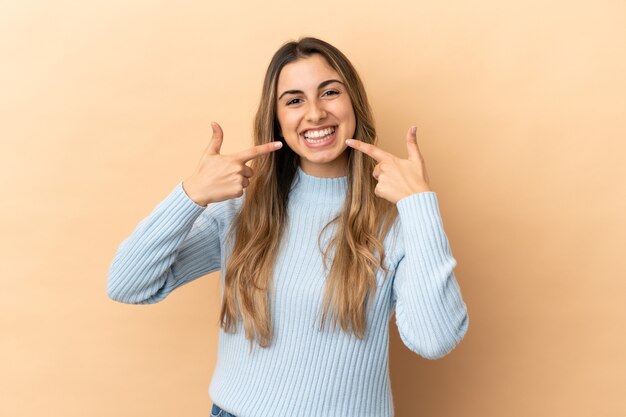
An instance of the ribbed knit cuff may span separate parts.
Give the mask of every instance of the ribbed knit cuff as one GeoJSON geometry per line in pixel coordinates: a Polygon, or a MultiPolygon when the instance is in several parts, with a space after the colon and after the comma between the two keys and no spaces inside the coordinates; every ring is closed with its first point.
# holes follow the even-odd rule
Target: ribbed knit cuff
{"type": "Polygon", "coordinates": [[[202,206],[193,201],[185,191],[183,185],[183,181],[181,181],[181,182],[177,184],[176,188],[180,188],[180,190],[188,200],[198,207],[203,208],[203,209],[207,207],[206,206],[202,206]]]}
{"type": "Polygon", "coordinates": [[[437,195],[435,191],[427,191],[409,195],[397,201],[396,206],[403,222],[406,221],[415,222],[421,228],[432,229],[432,225],[440,223],[441,219],[439,209],[437,195]]]}
{"type": "Polygon", "coordinates": [[[401,199],[397,203],[397,207],[404,233],[405,244],[410,245],[420,252],[431,251],[442,252],[448,254],[449,250],[448,245],[438,204],[437,194],[433,191],[415,193],[401,199]]]}
{"type": "Polygon", "coordinates": [[[206,208],[195,203],[184,191],[181,180],[174,188],[168,196],[162,201],[158,205],[155,211],[159,211],[161,215],[168,218],[173,217],[184,223],[190,222],[193,223],[197,218],[206,208]]]}

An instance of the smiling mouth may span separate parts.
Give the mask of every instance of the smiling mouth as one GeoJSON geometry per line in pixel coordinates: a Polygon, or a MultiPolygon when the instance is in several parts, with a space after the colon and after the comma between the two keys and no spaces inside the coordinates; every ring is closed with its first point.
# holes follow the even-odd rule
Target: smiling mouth
{"type": "Polygon", "coordinates": [[[307,131],[307,132],[301,135],[306,142],[313,144],[325,142],[335,134],[337,126],[332,126],[332,127],[325,129],[321,131],[312,131],[313,133],[310,133],[311,131],[307,131]]]}

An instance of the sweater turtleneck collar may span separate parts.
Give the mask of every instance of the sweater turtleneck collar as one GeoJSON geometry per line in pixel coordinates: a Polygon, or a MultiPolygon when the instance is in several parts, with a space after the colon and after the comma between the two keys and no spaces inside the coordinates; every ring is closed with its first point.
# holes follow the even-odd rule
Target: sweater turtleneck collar
{"type": "Polygon", "coordinates": [[[325,204],[329,205],[336,204],[342,204],[345,200],[348,183],[348,176],[326,178],[322,177],[315,177],[304,172],[299,165],[292,184],[289,197],[290,201],[311,204],[325,204]]]}

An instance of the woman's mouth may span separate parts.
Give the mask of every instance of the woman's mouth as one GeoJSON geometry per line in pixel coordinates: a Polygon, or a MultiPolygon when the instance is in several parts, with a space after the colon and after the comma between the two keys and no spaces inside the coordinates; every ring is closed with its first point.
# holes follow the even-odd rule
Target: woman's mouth
{"type": "Polygon", "coordinates": [[[306,146],[312,148],[317,148],[329,145],[329,144],[333,143],[336,138],[336,131],[337,125],[329,128],[318,130],[309,130],[301,135],[306,146]]]}

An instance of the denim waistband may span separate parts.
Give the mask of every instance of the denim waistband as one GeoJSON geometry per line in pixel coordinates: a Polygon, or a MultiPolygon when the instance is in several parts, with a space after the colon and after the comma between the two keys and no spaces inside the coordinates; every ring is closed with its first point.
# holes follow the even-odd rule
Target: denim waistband
{"type": "Polygon", "coordinates": [[[212,405],[211,413],[210,417],[236,417],[236,416],[224,410],[216,404],[214,402],[212,405]]]}

